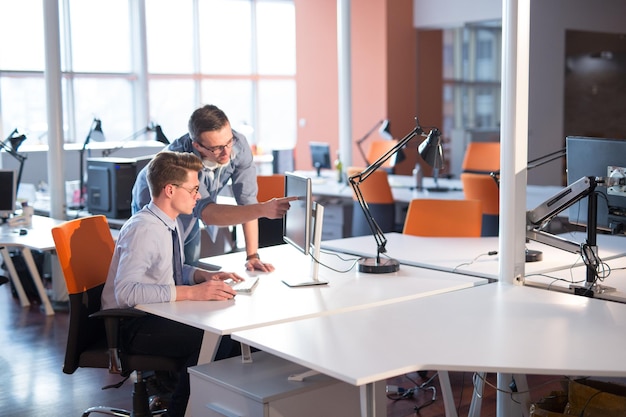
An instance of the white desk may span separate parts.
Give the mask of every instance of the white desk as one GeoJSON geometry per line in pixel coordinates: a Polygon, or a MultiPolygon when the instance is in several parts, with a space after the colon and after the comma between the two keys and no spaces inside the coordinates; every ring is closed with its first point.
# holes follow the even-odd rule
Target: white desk
{"type": "MultiPolygon", "coordinates": [[[[471,275],[491,279],[499,279],[499,255],[487,255],[491,251],[499,251],[499,237],[463,238],[439,238],[411,236],[398,233],[387,233],[386,255],[404,264],[471,275]]],[[[525,275],[546,273],[567,268],[573,265],[580,259],[580,255],[570,253],[536,242],[527,243],[527,249],[539,250],[543,252],[543,261],[525,263],[525,275]]],[[[321,248],[359,256],[373,256],[376,251],[376,243],[371,235],[341,239],[324,241],[321,248]]],[[[600,258],[608,260],[626,255],[626,238],[617,236],[597,235],[598,251],[600,258]]],[[[570,240],[583,242],[587,236],[583,233],[575,232],[563,236],[570,240]]]]}
{"type": "MultiPolygon", "coordinates": [[[[51,229],[55,226],[65,221],[34,215],[32,221],[31,227],[11,227],[7,224],[2,225],[0,229],[0,252],[6,264],[9,274],[19,298],[22,306],[29,306],[30,302],[25,294],[18,274],[11,259],[8,249],[10,247],[15,248],[20,250],[23,256],[28,269],[32,277],[42,303],[44,310],[47,315],[53,315],[54,311],[45,288],[44,288],[42,279],[32,256],[31,250],[50,251],[54,250],[55,246],[51,233],[51,229]],[[22,236],[19,232],[21,228],[26,229],[27,233],[22,236]]],[[[65,289],[65,284],[63,280],[57,280],[57,283],[53,278],[53,286],[60,286],[65,289]]]]}
{"type": "MultiPolygon", "coordinates": [[[[233,300],[221,302],[209,301],[187,301],[170,303],[147,304],[136,306],[141,310],[206,330],[199,364],[206,363],[212,360],[221,335],[227,335],[236,331],[345,311],[366,308],[470,287],[487,283],[485,279],[411,267],[402,267],[398,273],[380,275],[359,273],[354,269],[346,273],[339,273],[320,266],[320,274],[329,281],[329,285],[297,288],[290,288],[281,281],[281,274],[293,275],[299,273],[308,274],[310,261],[291,246],[282,245],[260,249],[262,260],[275,264],[276,272],[260,276],[258,284],[251,295],[239,294],[233,300]]],[[[236,253],[203,259],[208,263],[222,266],[222,270],[238,272],[245,277],[243,253],[236,253]]],[[[349,263],[340,261],[334,256],[326,254],[321,257],[323,262],[332,264],[335,268],[346,269],[349,263]]]]}
{"type": "MultiPolygon", "coordinates": [[[[572,284],[578,286],[583,285],[586,279],[587,270],[580,260],[575,266],[561,270],[543,274],[527,274],[525,278],[525,285],[537,287],[555,291],[574,293],[574,289],[570,288],[572,284]]],[[[626,257],[622,257],[609,259],[602,259],[605,268],[605,272],[610,272],[604,279],[598,282],[599,286],[612,287],[613,290],[593,294],[593,297],[600,299],[616,301],[626,303],[626,257]]],[[[622,238],[624,243],[626,245],[626,238],[622,238]]]]}
{"type": "Polygon", "coordinates": [[[354,385],[361,387],[362,402],[366,404],[361,415],[372,415],[373,382],[420,370],[476,371],[518,374],[583,375],[609,377],[626,376],[626,305],[522,286],[495,283],[487,285],[369,308],[235,332],[232,337],[241,342],[354,385]],[[408,319],[420,320],[419,332],[405,331],[408,319]],[[387,340],[394,340],[394,345],[406,347],[390,352],[387,340]],[[429,342],[424,344],[425,333],[429,342]],[[391,322],[388,317],[397,317],[391,322]]]}
{"type": "MultiPolygon", "coordinates": [[[[409,203],[412,199],[421,198],[444,199],[464,199],[461,180],[456,178],[442,178],[438,180],[438,186],[450,189],[444,192],[427,191],[435,186],[434,178],[430,177],[423,178],[423,190],[419,191],[415,189],[414,177],[406,175],[389,175],[388,178],[394,199],[398,203],[409,203]]],[[[331,178],[327,173],[323,173],[321,177],[317,177],[314,171],[295,171],[301,175],[312,178],[312,191],[315,196],[335,197],[352,199],[352,188],[348,183],[337,183],[333,171],[331,178]]],[[[553,195],[562,190],[562,186],[549,186],[527,185],[527,209],[533,209],[553,195]]]]}

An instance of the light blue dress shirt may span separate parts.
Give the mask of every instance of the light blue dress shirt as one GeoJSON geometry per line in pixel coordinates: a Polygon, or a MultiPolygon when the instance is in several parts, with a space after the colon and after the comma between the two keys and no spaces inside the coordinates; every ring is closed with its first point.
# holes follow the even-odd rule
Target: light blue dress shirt
{"type": "MultiPolygon", "coordinates": [[[[102,295],[102,308],[134,307],[135,305],[162,302],[173,302],[176,298],[172,258],[173,250],[171,231],[178,225],[153,203],[150,203],[134,215],[123,225],[118,236],[113,256],[102,295]]],[[[189,285],[194,283],[193,278],[196,268],[188,265],[183,265],[183,283],[189,285]]]]}
{"type": "MultiPolygon", "coordinates": [[[[233,134],[237,139],[233,146],[231,153],[231,159],[229,163],[221,166],[214,171],[206,168],[199,172],[200,189],[199,190],[201,197],[191,215],[180,215],[178,219],[185,243],[191,240],[194,233],[198,233],[197,225],[203,209],[209,204],[215,203],[218,195],[230,182],[232,194],[238,205],[257,204],[257,191],[256,170],[251,149],[244,135],[233,130],[233,134]]],[[[143,168],[138,175],[132,190],[132,200],[131,209],[134,214],[150,201],[150,194],[146,176],[147,167],[143,168]]],[[[168,145],[166,149],[178,152],[189,152],[201,156],[192,145],[192,140],[187,134],[168,145]]]]}

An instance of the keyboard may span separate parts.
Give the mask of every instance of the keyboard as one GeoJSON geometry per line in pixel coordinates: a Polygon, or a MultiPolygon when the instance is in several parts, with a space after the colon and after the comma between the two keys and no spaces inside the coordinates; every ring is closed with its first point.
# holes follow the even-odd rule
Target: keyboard
{"type": "Polygon", "coordinates": [[[236,282],[230,279],[224,282],[228,284],[239,293],[251,293],[254,289],[258,283],[258,276],[247,276],[244,281],[234,283],[236,282]]]}

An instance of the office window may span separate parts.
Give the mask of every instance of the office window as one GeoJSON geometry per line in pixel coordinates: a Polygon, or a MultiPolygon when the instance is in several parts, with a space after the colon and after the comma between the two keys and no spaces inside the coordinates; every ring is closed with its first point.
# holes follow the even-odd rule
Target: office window
{"type": "MultiPolygon", "coordinates": [[[[295,144],[295,9],[293,0],[125,0],[59,0],[64,131],[66,142],[82,143],[94,117],[101,118],[106,141],[120,141],[144,127],[147,120],[160,124],[169,139],[177,138],[186,132],[188,119],[192,111],[200,105],[211,103],[224,109],[234,128],[244,130],[252,143],[263,142],[268,151],[286,142],[295,144]]],[[[44,71],[43,5],[41,0],[0,1],[0,134],[7,134],[16,127],[28,134],[27,144],[46,143],[47,124],[44,71]]]]}
{"type": "Polygon", "coordinates": [[[444,35],[443,64],[444,68],[444,118],[448,129],[481,130],[495,131],[499,130],[500,118],[500,71],[501,29],[498,22],[485,22],[480,24],[470,25],[465,27],[445,30],[444,35]]]}

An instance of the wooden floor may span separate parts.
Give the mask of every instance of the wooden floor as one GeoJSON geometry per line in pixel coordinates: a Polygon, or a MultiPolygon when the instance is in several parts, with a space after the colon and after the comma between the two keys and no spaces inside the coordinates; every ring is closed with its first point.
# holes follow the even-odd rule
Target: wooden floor
{"type": "MultiPolygon", "coordinates": [[[[128,382],[118,389],[100,390],[103,386],[119,381],[119,377],[109,375],[106,371],[95,369],[80,369],[72,375],[62,373],[62,367],[67,331],[67,313],[59,310],[55,316],[45,316],[37,304],[27,308],[20,307],[19,302],[12,296],[9,284],[0,286],[0,417],[44,416],[49,417],[80,416],[85,408],[96,405],[106,405],[124,408],[130,408],[132,384],[128,382]]],[[[438,379],[435,375],[431,384],[419,390],[409,399],[388,401],[388,417],[420,416],[425,417],[441,417],[445,416],[438,379]],[[429,386],[436,388],[436,399],[432,402],[433,390],[429,386]]],[[[471,373],[450,373],[459,416],[467,415],[473,389],[471,373]]],[[[528,376],[528,382],[531,389],[531,399],[535,400],[560,386],[557,377],[528,376]]],[[[387,384],[409,389],[427,382],[415,373],[387,380],[387,384]]],[[[482,416],[495,416],[495,389],[487,386],[483,399],[482,416]]],[[[487,375],[488,381],[495,384],[495,375],[487,375]]],[[[427,378],[433,377],[434,373],[429,371],[427,378]]],[[[428,344],[428,335],[423,338],[428,344]]]]}

